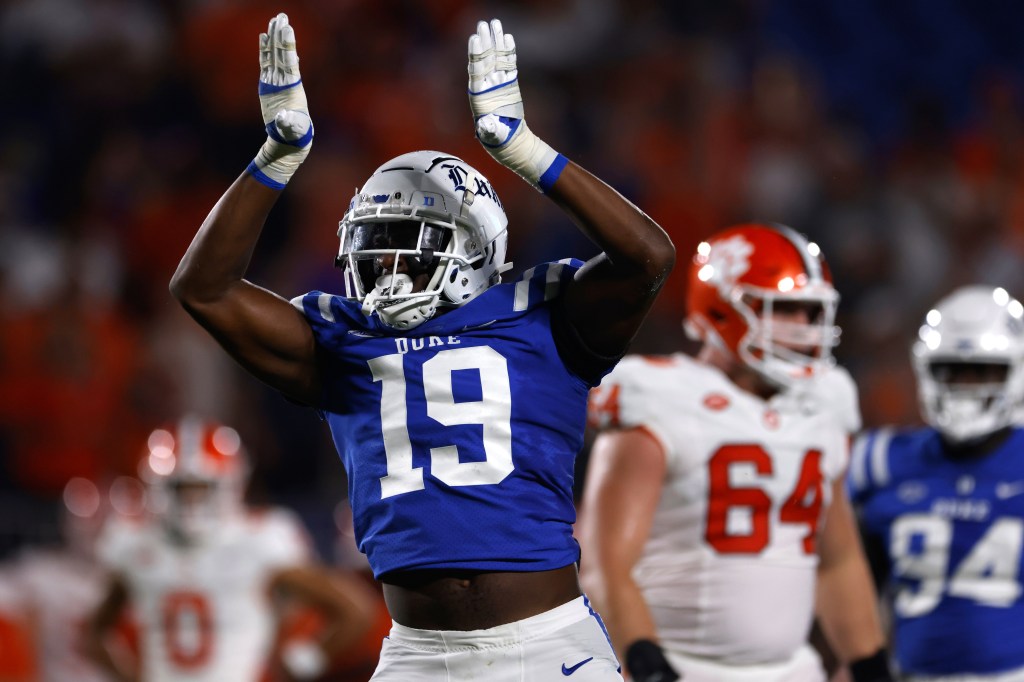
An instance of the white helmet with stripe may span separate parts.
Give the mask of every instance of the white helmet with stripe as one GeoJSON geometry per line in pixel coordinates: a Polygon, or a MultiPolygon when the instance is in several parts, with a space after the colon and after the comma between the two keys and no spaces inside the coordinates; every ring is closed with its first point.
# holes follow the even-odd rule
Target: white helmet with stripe
{"type": "Polygon", "coordinates": [[[925,420],[953,443],[968,443],[984,437],[1013,423],[1024,398],[1024,306],[1003,288],[970,284],[958,289],[935,305],[926,315],[912,349],[912,359],[918,385],[918,395],[925,420]]]}
{"type": "Polygon", "coordinates": [[[339,224],[340,249],[335,263],[344,271],[346,296],[362,303],[364,315],[376,315],[387,325],[404,330],[413,328],[434,316],[439,308],[462,306],[499,281],[501,273],[506,270],[507,219],[495,191],[485,177],[460,158],[434,151],[418,151],[397,157],[379,167],[351,200],[348,210],[339,224]]]}

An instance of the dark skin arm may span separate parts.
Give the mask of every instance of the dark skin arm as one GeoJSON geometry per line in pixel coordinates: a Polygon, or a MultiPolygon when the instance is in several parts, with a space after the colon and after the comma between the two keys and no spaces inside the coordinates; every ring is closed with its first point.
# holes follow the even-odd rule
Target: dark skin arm
{"type": "Polygon", "coordinates": [[[667,234],[642,211],[605,183],[571,161],[548,193],[549,197],[571,217],[584,234],[604,251],[586,263],[576,275],[574,283],[565,293],[565,310],[570,322],[590,351],[612,358],[624,352],[638,329],[675,262],[675,249],[667,234]]]}
{"type": "Polygon", "coordinates": [[[113,576],[110,580],[105,596],[86,622],[84,641],[85,654],[100,667],[109,673],[113,679],[123,682],[131,682],[138,679],[133,662],[128,660],[125,651],[112,647],[109,641],[109,637],[119,621],[130,600],[129,592],[125,583],[119,576],[113,576]]]}
{"type": "Polygon", "coordinates": [[[373,597],[368,586],[360,580],[341,572],[333,572],[319,565],[312,564],[284,569],[276,573],[271,580],[270,589],[272,594],[279,595],[286,599],[294,599],[319,611],[326,618],[327,627],[317,642],[328,659],[332,659],[359,641],[373,621],[373,597]]]}
{"type": "MultiPolygon", "coordinates": [[[[171,281],[170,290],[189,313],[249,372],[296,401],[315,405],[320,393],[316,346],[311,330],[303,317],[286,299],[243,279],[265,221],[280,192],[267,187],[243,173],[218,201],[186,252],[171,281]]],[[[594,352],[612,357],[623,352],[636,332],[674,262],[674,246],[660,227],[613,189],[578,166],[570,162],[548,195],[574,219],[584,233],[605,250],[577,273],[575,284],[566,291],[566,311],[584,343],[594,352]]]]}
{"type": "Polygon", "coordinates": [[[258,378],[296,401],[314,405],[320,394],[320,381],[316,366],[316,348],[312,331],[300,312],[285,299],[244,279],[254,249],[266,219],[281,192],[262,185],[245,172],[228,189],[210,213],[183,257],[170,283],[171,292],[189,313],[245,368],[258,378]]]}

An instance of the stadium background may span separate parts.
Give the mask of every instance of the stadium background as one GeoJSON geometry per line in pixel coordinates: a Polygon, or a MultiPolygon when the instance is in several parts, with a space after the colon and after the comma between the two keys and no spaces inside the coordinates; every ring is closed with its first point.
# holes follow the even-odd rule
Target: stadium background
{"type": "Polygon", "coordinates": [[[686,346],[680,327],[688,256],[701,238],[730,223],[752,220],[784,221],[822,244],[841,294],[839,358],[858,380],[866,425],[918,420],[907,348],[929,303],[959,284],[984,280],[1024,295],[1024,120],[1020,114],[1024,73],[1024,3],[994,0],[535,0],[511,2],[363,0],[279,2],[260,0],[9,0],[0,6],[0,76],[4,101],[0,141],[0,560],[27,545],[55,540],[59,490],[72,475],[101,479],[133,471],[148,430],[190,409],[235,425],[255,460],[252,499],[291,505],[310,525],[322,553],[334,551],[334,506],[344,498],[344,475],[323,424],[311,410],[291,404],[241,371],[170,298],[166,283],[205,214],[260,147],[263,137],[256,94],[258,34],[276,11],[287,11],[295,28],[317,138],[312,153],[274,210],[252,264],[249,278],[288,297],[312,289],[337,290],[335,227],[355,189],[379,163],[400,153],[425,147],[461,155],[488,175],[508,210],[513,274],[541,261],[596,252],[551,204],[487,157],[472,136],[465,91],[465,41],[478,18],[499,17],[518,42],[529,125],[552,145],[614,185],[656,219],[678,245],[679,264],[633,349],[661,353],[686,346]]]}

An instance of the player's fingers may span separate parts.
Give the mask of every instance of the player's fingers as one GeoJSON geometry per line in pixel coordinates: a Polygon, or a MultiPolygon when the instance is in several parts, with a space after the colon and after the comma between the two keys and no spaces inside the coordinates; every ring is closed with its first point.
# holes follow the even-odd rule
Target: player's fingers
{"type": "Polygon", "coordinates": [[[510,33],[503,36],[500,46],[495,52],[495,70],[506,72],[507,80],[514,76],[508,76],[517,70],[514,40],[510,33]]]}
{"type": "Polygon", "coordinates": [[[477,34],[480,38],[482,50],[481,53],[493,48],[493,41],[491,31],[486,21],[479,21],[477,25],[477,34]]]}
{"type": "Polygon", "coordinates": [[[261,73],[261,78],[264,77],[271,64],[271,60],[269,50],[269,36],[265,33],[261,33],[259,37],[259,62],[261,73]]]}
{"type": "Polygon", "coordinates": [[[511,53],[510,57],[515,62],[515,53],[516,47],[514,38],[512,34],[505,34],[505,50],[511,53]]]}
{"type": "Polygon", "coordinates": [[[283,45],[282,55],[284,64],[291,72],[297,73],[299,60],[297,54],[297,49],[293,27],[286,25],[282,31],[283,45]]]}
{"type": "Polygon", "coordinates": [[[504,44],[503,29],[500,20],[494,18],[490,23],[490,31],[492,35],[493,44],[496,49],[503,49],[504,44]]]}

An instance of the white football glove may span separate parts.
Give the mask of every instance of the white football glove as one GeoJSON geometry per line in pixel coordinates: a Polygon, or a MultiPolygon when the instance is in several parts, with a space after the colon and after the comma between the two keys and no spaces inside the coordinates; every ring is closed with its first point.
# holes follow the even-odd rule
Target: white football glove
{"type": "Polygon", "coordinates": [[[513,35],[504,33],[500,20],[495,19],[490,22],[478,21],[476,33],[470,36],[468,46],[469,99],[475,123],[477,138],[497,161],[514,171],[540,190],[546,192],[557,179],[567,163],[567,159],[541,140],[528,128],[524,119],[524,109],[517,77],[516,52],[513,35]]]}
{"type": "Polygon", "coordinates": [[[269,137],[247,169],[258,181],[275,189],[282,189],[305,159],[311,146],[314,130],[308,111],[307,102],[300,76],[294,31],[289,24],[287,15],[282,13],[270,20],[267,33],[260,34],[260,66],[259,93],[263,119],[269,137]]]}

